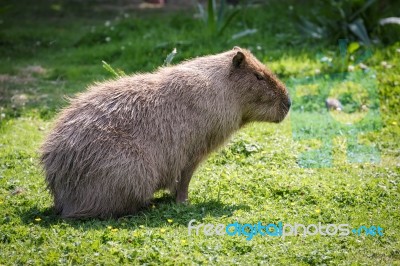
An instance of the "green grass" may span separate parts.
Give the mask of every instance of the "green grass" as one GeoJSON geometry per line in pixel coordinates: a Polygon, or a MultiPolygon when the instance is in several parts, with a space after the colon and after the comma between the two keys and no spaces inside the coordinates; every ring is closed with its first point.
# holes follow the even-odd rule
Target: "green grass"
{"type": "MultiPolygon", "coordinates": [[[[400,94],[400,44],[373,47],[373,55],[364,62],[371,70],[348,75],[353,83],[369,85],[376,94],[369,102],[372,106],[367,113],[357,111],[347,114],[327,113],[323,101],[333,83],[343,84],[343,78],[334,75],[341,70],[339,51],[335,45],[323,43],[313,44],[297,33],[288,5],[275,4],[243,10],[221,36],[211,36],[201,21],[193,19],[190,14],[158,11],[133,11],[118,13],[88,1],[80,6],[59,1],[61,10],[51,2],[42,1],[36,8],[28,0],[18,4],[8,1],[9,10],[0,13],[0,114],[0,265],[117,264],[178,264],[254,265],[258,264],[323,265],[333,264],[358,265],[400,265],[400,121],[399,116],[400,94]],[[178,52],[172,63],[177,63],[187,58],[230,49],[235,45],[251,48],[256,55],[288,84],[294,100],[292,112],[282,124],[253,124],[238,132],[224,148],[212,154],[194,175],[189,189],[190,205],[176,205],[168,193],[158,192],[151,208],[135,216],[112,220],[73,221],[60,219],[52,213],[50,195],[46,189],[42,170],[38,162],[38,149],[56,114],[66,103],[63,98],[83,90],[90,83],[110,78],[111,74],[102,68],[102,60],[127,73],[150,71],[162,65],[166,56],[177,46],[178,52]],[[256,224],[259,220],[264,223],[349,224],[353,227],[378,225],[384,229],[384,236],[325,236],[255,237],[248,242],[244,236],[188,236],[188,222],[195,218],[198,223],[227,224],[234,222],[256,224]],[[230,39],[233,34],[252,28],[258,29],[257,33],[235,40],[230,39]],[[358,157],[362,162],[350,163],[349,152],[355,154],[373,154],[369,158],[358,157]],[[320,59],[325,56],[333,58],[331,66],[320,59]],[[31,70],[36,64],[44,68],[44,72],[31,70]],[[318,163],[329,161],[329,167],[318,163]],[[393,67],[383,66],[383,60],[393,67]]],[[[294,5],[296,12],[307,12],[307,8],[294,5]]],[[[355,63],[346,57],[346,66],[355,63]]]]}

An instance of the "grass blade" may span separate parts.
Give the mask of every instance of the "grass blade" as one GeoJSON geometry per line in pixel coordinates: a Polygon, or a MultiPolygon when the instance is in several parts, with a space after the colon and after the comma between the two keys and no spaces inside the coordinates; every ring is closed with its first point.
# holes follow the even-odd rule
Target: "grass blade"
{"type": "Polygon", "coordinates": [[[170,65],[170,64],[177,53],[177,49],[175,47],[172,52],[169,54],[168,55],[164,61],[164,62],[163,66],[167,66],[170,65]]]}
{"type": "Polygon", "coordinates": [[[239,14],[239,10],[235,10],[227,19],[223,25],[219,30],[218,33],[221,34],[222,34],[229,24],[230,24],[234,17],[238,15],[239,14]]]}
{"type": "Polygon", "coordinates": [[[215,0],[208,0],[208,27],[210,31],[211,32],[215,32],[216,24],[214,12],[215,4],[215,0]]]}

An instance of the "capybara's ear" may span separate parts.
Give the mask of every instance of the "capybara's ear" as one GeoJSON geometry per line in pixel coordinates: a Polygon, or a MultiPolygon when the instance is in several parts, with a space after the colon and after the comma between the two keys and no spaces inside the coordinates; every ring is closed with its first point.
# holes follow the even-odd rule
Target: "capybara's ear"
{"type": "Polygon", "coordinates": [[[239,50],[240,52],[241,48],[238,46],[234,46],[232,50],[239,50]]]}
{"type": "Polygon", "coordinates": [[[238,51],[234,57],[233,60],[233,65],[236,67],[240,67],[245,59],[245,55],[242,52],[238,51]]]}

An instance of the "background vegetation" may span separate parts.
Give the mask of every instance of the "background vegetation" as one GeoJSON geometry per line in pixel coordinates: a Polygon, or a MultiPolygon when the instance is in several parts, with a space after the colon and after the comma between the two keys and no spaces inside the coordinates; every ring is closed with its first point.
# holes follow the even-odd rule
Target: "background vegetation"
{"type": "Polygon", "coordinates": [[[137,10],[121,1],[119,6],[103,1],[17,1],[6,1],[0,3],[0,264],[145,264],[237,264],[241,265],[276,264],[323,265],[327,264],[382,265],[400,265],[400,187],[399,66],[400,60],[399,25],[379,25],[380,19],[397,16],[400,9],[398,1],[244,1],[238,7],[220,6],[217,0],[213,10],[197,5],[184,13],[167,9],[153,10],[137,10]],[[236,45],[248,48],[287,84],[293,99],[293,108],[288,118],[280,125],[253,124],[236,134],[227,146],[212,155],[195,174],[190,187],[191,206],[178,205],[164,192],[157,193],[153,207],[135,216],[113,220],[65,221],[51,213],[51,199],[45,187],[37,151],[57,112],[66,104],[64,97],[82,91],[90,83],[111,78],[112,74],[103,68],[102,60],[128,74],[153,70],[162,65],[168,54],[176,47],[178,52],[172,62],[177,63],[187,58],[224,51],[236,45]],[[187,225],[191,218],[203,223],[278,223],[349,223],[352,227],[378,225],[384,228],[384,236],[298,236],[282,238],[256,236],[250,242],[239,236],[188,236],[187,225]],[[340,98],[344,106],[344,113],[327,112],[324,101],[328,97],[340,98]]]}

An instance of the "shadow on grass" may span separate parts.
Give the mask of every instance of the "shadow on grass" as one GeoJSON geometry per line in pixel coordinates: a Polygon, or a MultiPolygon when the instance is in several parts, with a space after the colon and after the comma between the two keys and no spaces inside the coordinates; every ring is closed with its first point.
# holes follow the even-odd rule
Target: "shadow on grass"
{"type": "Polygon", "coordinates": [[[163,195],[162,197],[153,199],[153,204],[149,207],[141,211],[135,215],[126,216],[115,219],[99,220],[101,219],[84,219],[80,220],[64,219],[57,215],[51,207],[45,208],[34,206],[28,209],[22,210],[17,214],[21,217],[21,221],[26,224],[34,224],[43,227],[51,227],[57,225],[63,227],[72,227],[77,229],[90,230],[94,230],[103,229],[108,226],[115,228],[133,230],[142,225],[150,228],[165,227],[172,227],[177,225],[186,226],[192,218],[200,222],[205,217],[210,216],[215,218],[232,216],[234,211],[239,210],[249,211],[250,207],[246,205],[227,205],[219,201],[212,200],[204,202],[191,204],[176,204],[174,199],[169,195],[163,195]]]}

